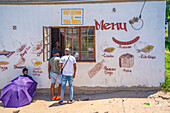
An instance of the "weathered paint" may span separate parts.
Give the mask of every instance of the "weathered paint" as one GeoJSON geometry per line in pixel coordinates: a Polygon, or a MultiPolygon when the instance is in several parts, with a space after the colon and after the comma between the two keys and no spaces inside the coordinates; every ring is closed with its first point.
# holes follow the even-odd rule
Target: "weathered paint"
{"type": "Polygon", "coordinates": [[[106,29],[96,29],[95,33],[96,45],[96,63],[82,62],[77,63],[77,73],[74,82],[74,86],[85,86],[92,87],[96,86],[105,87],[117,87],[124,86],[128,87],[137,86],[156,87],[160,85],[160,83],[164,82],[164,74],[165,70],[164,61],[164,50],[165,46],[164,41],[165,31],[164,33],[165,7],[165,1],[153,1],[151,2],[147,2],[142,13],[142,18],[144,22],[144,26],[139,30],[134,30],[129,23],[129,20],[139,15],[140,10],[144,2],[107,3],[93,4],[56,5],[0,5],[0,45],[1,43],[0,51],[9,50],[4,55],[0,55],[0,61],[2,61],[0,67],[0,89],[4,87],[9,81],[21,74],[21,68],[26,66],[29,70],[29,74],[38,82],[38,88],[50,88],[50,81],[48,78],[48,62],[43,62],[43,57],[42,46],[37,51],[35,45],[39,45],[43,39],[43,26],[65,26],[61,24],[61,8],[84,8],[84,26],[95,26],[95,22],[99,23],[103,20],[106,29]],[[125,23],[127,25],[121,28],[125,30],[112,29],[112,23],[125,23]],[[126,63],[123,65],[119,63],[127,60],[135,64],[126,63]],[[96,71],[94,75],[90,77],[89,74],[92,69],[96,71]],[[138,41],[131,41],[139,36],[138,41]],[[126,44],[118,45],[122,42],[127,42],[126,44]],[[116,7],[116,12],[111,11],[116,7]],[[13,26],[16,26],[16,30],[13,30],[13,26]],[[117,40],[113,41],[113,36],[117,40]]]}

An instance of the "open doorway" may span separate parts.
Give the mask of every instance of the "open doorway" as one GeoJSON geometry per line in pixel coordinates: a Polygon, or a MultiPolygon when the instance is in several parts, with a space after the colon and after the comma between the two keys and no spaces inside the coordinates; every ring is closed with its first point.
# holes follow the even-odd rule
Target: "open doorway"
{"type": "Polygon", "coordinates": [[[54,26],[52,27],[43,27],[43,44],[44,50],[43,61],[47,61],[52,57],[52,53],[53,49],[57,49],[60,53],[60,56],[63,56],[65,48],[69,48],[70,50],[70,54],[74,56],[75,57],[77,61],[90,62],[94,62],[96,57],[95,56],[96,51],[95,48],[95,27],[93,26],[88,26],[62,27],[58,27],[54,26]]]}
{"type": "MultiPolygon", "coordinates": [[[[61,58],[64,54],[65,46],[65,39],[64,32],[64,28],[51,28],[51,46],[52,50],[56,49],[60,52],[60,56],[61,58]]],[[[51,51],[51,55],[52,57],[52,53],[51,51]]]]}

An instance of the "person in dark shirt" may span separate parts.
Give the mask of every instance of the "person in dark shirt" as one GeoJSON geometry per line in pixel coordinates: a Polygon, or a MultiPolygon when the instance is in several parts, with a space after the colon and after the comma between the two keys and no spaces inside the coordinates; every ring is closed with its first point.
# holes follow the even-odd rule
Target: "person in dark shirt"
{"type": "Polygon", "coordinates": [[[32,80],[34,81],[34,79],[29,75],[28,74],[28,69],[26,68],[25,67],[22,71],[23,75],[19,75],[21,76],[28,77],[32,80]]]}
{"type": "Polygon", "coordinates": [[[22,70],[23,76],[28,76],[28,70],[29,69],[25,68],[22,70]]]}
{"type": "Polygon", "coordinates": [[[56,51],[58,51],[60,55],[60,57],[64,56],[64,54],[63,54],[61,49],[61,45],[58,41],[57,43],[56,41],[55,46],[52,50],[52,53],[56,51]]]}

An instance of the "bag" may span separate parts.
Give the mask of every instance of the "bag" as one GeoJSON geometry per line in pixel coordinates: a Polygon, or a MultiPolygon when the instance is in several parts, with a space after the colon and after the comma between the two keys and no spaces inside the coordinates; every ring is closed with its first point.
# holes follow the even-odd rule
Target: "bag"
{"type": "Polygon", "coordinates": [[[61,76],[63,71],[63,70],[69,59],[70,55],[69,56],[66,62],[62,68],[61,71],[61,76]]]}
{"type": "Polygon", "coordinates": [[[63,67],[61,70],[61,75],[63,71],[63,67]]]}

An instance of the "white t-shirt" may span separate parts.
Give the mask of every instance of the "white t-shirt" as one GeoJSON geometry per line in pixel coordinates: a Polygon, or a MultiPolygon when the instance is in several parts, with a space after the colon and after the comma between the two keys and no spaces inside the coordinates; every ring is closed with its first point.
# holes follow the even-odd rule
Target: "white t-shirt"
{"type": "Polygon", "coordinates": [[[70,55],[70,58],[69,55],[66,55],[64,56],[60,59],[60,63],[63,63],[63,67],[65,65],[64,69],[63,70],[62,75],[71,76],[74,74],[74,69],[73,64],[76,63],[76,60],[74,56],[70,55]],[[65,64],[68,58],[69,56],[69,59],[66,65],[65,64]]]}

